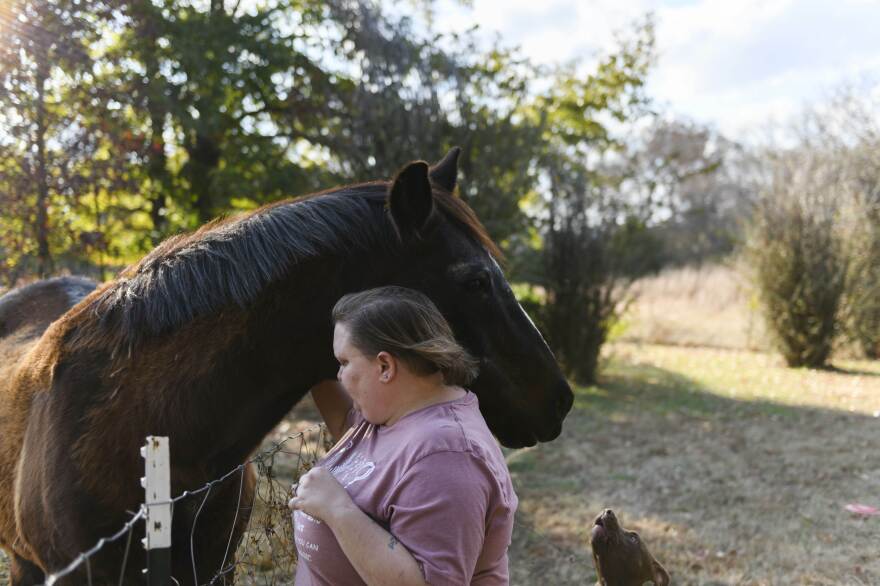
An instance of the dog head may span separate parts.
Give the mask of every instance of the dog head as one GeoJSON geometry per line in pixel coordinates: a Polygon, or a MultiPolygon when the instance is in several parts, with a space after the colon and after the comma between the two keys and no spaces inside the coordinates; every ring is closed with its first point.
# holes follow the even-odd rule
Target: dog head
{"type": "Polygon", "coordinates": [[[599,577],[599,586],[641,586],[647,582],[652,582],[656,586],[668,586],[670,578],[668,573],[662,565],[654,559],[637,533],[623,529],[611,508],[606,510],[596,518],[591,531],[590,539],[595,566],[599,577]]]}

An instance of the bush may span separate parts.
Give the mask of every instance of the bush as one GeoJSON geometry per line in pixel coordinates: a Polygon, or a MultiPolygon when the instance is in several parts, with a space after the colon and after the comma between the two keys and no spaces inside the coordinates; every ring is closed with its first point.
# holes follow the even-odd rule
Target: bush
{"type": "Polygon", "coordinates": [[[847,254],[850,260],[848,268],[846,291],[844,299],[844,325],[848,338],[857,344],[867,358],[875,359],[880,357],[880,204],[862,199],[854,205],[847,226],[847,254]]]}
{"type": "Polygon", "coordinates": [[[595,383],[601,349],[631,298],[631,284],[637,278],[659,268],[660,249],[652,233],[643,222],[631,217],[620,223],[609,220],[597,225],[590,223],[588,213],[569,216],[566,222],[549,233],[544,251],[547,297],[541,319],[546,329],[549,342],[567,375],[580,384],[595,383]]]}
{"type": "Polygon", "coordinates": [[[812,153],[789,153],[773,163],[770,175],[756,204],[752,222],[747,231],[746,255],[769,329],[789,366],[821,367],[826,364],[839,331],[838,318],[846,283],[847,261],[839,220],[843,202],[847,201],[846,182],[839,168],[828,159],[812,153]]]}

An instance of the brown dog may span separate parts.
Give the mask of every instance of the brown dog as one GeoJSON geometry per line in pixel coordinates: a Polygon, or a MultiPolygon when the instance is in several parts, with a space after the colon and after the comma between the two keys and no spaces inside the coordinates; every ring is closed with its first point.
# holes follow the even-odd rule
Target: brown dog
{"type": "Polygon", "coordinates": [[[636,532],[624,530],[611,508],[606,510],[595,519],[590,538],[594,561],[598,577],[598,586],[641,586],[647,582],[651,582],[656,586],[668,586],[670,579],[668,573],[662,565],[654,559],[636,532]]]}

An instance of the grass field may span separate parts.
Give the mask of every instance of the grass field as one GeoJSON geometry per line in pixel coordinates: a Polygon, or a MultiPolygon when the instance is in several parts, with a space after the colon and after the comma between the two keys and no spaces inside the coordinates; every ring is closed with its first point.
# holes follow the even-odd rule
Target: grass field
{"type": "Polygon", "coordinates": [[[855,501],[880,506],[878,455],[880,451],[880,364],[844,361],[836,373],[786,369],[774,358],[759,353],[616,343],[612,346],[600,385],[579,389],[574,410],[567,420],[563,436],[554,443],[510,454],[509,463],[521,497],[521,510],[530,532],[513,553],[518,585],[546,572],[552,584],[583,584],[593,576],[585,539],[592,518],[605,506],[621,513],[625,525],[639,531],[678,584],[880,584],[880,560],[876,555],[880,534],[880,518],[857,518],[844,510],[844,505],[855,501]]]}
{"type": "Polygon", "coordinates": [[[762,321],[754,293],[740,271],[731,266],[717,264],[701,267],[689,267],[669,269],[638,281],[633,288],[635,299],[624,316],[617,333],[622,340],[660,343],[674,345],[762,350],[770,349],[769,340],[762,321]]]}

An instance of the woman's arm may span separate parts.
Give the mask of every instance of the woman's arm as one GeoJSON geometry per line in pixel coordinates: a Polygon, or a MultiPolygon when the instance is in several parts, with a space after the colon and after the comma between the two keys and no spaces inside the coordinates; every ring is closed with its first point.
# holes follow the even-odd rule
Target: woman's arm
{"type": "Polygon", "coordinates": [[[290,508],[300,510],[323,521],[328,525],[348,560],[368,586],[384,586],[390,584],[405,586],[427,586],[418,563],[409,551],[388,532],[381,527],[355,505],[346,491],[327,469],[319,466],[314,468],[301,478],[296,494],[289,504],[290,508]]]}
{"type": "Polygon", "coordinates": [[[417,562],[410,552],[393,536],[352,503],[352,506],[337,511],[327,522],[345,555],[361,577],[370,586],[379,586],[391,584],[406,586],[423,586],[427,585],[417,562]]]}
{"type": "Polygon", "coordinates": [[[346,417],[353,404],[349,396],[337,380],[325,380],[320,382],[311,389],[311,395],[333,439],[338,441],[346,430],[345,425],[346,417]]]}

